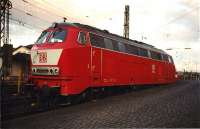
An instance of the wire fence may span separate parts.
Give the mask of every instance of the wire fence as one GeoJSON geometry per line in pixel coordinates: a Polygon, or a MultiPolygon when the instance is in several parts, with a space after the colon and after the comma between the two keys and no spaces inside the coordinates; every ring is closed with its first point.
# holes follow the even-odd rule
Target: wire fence
{"type": "Polygon", "coordinates": [[[179,73],[179,75],[180,79],[185,80],[200,80],[200,73],[196,72],[183,72],[179,73]]]}

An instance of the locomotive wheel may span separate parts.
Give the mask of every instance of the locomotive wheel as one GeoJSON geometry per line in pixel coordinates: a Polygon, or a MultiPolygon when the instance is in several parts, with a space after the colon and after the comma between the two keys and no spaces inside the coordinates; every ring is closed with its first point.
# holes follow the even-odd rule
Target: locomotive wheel
{"type": "Polygon", "coordinates": [[[88,96],[87,97],[87,92],[83,92],[81,95],[81,102],[85,102],[86,101],[88,96]]]}
{"type": "Polygon", "coordinates": [[[48,108],[55,108],[59,102],[59,96],[55,94],[52,94],[49,98],[48,96],[47,104],[48,102],[47,106],[48,104],[48,108]]]}
{"type": "Polygon", "coordinates": [[[71,97],[70,95],[69,100],[72,105],[77,104],[79,104],[81,101],[82,97],[79,95],[74,95],[72,96],[71,97]]]}
{"type": "Polygon", "coordinates": [[[78,95],[70,96],[70,103],[73,104],[78,104],[86,101],[90,99],[90,90],[86,90],[88,91],[85,91],[82,93],[78,95]]]}
{"type": "Polygon", "coordinates": [[[135,86],[131,86],[131,89],[134,91],[138,90],[137,89],[137,87],[135,86]]]}
{"type": "Polygon", "coordinates": [[[84,99],[85,101],[89,101],[93,99],[94,94],[92,90],[93,89],[89,89],[86,91],[86,95],[84,99]]]}
{"type": "Polygon", "coordinates": [[[111,96],[113,93],[113,91],[111,87],[107,87],[105,91],[105,95],[107,96],[111,96]]]}
{"type": "Polygon", "coordinates": [[[49,103],[48,98],[43,96],[44,95],[38,94],[36,97],[36,102],[39,109],[40,110],[45,110],[49,108],[49,103]]]}
{"type": "Polygon", "coordinates": [[[97,95],[98,93],[97,98],[103,99],[101,98],[104,98],[106,93],[105,92],[105,88],[100,88],[98,92],[97,91],[97,95]]]}
{"type": "Polygon", "coordinates": [[[51,91],[53,89],[51,89],[46,86],[44,86],[43,89],[38,90],[37,94],[36,95],[36,101],[38,102],[36,102],[39,108],[39,109],[43,110],[43,109],[45,110],[51,108],[55,108],[55,107],[58,102],[59,98],[58,97],[60,96],[58,96],[56,91],[55,93],[51,91]]]}

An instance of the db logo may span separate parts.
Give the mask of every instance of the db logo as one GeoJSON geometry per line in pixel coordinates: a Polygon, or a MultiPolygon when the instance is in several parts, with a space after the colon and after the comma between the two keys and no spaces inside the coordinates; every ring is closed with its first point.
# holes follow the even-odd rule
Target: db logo
{"type": "Polygon", "coordinates": [[[47,53],[45,52],[40,52],[39,55],[39,63],[47,63],[47,53]]]}

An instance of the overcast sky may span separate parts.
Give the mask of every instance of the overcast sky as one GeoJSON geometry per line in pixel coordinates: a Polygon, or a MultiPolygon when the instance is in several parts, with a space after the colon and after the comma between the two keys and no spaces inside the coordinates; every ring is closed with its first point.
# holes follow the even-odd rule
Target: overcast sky
{"type": "Polygon", "coordinates": [[[103,29],[110,30],[108,31],[119,35],[123,35],[124,7],[127,3],[130,7],[130,38],[145,42],[155,46],[164,50],[172,55],[176,64],[177,70],[196,70],[200,71],[200,4],[200,0],[10,0],[13,2],[13,6],[11,18],[11,24],[10,28],[11,36],[11,42],[16,47],[20,45],[25,45],[34,43],[41,31],[49,26],[54,22],[58,22],[62,21],[62,17],[66,17],[71,22],[78,22],[91,25],[103,29]],[[166,48],[173,48],[173,50],[167,51],[166,48]],[[191,48],[191,50],[186,50],[183,48],[191,48]]]}

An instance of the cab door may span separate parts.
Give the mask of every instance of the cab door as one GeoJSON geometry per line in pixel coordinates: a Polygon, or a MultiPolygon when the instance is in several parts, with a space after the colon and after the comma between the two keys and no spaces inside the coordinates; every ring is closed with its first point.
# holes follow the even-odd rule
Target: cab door
{"type": "Polygon", "coordinates": [[[102,81],[102,68],[103,52],[102,48],[106,47],[105,46],[104,42],[104,38],[101,36],[93,33],[89,33],[90,40],[91,46],[91,80],[92,86],[100,86],[102,81]]]}
{"type": "Polygon", "coordinates": [[[92,86],[96,86],[100,85],[102,77],[102,52],[101,48],[91,47],[91,61],[92,59],[91,63],[92,61],[91,66],[91,73],[92,77],[91,75],[92,86]]]}
{"type": "Polygon", "coordinates": [[[74,74],[74,79],[75,77],[73,84],[74,86],[72,87],[78,91],[84,91],[88,86],[89,88],[90,80],[90,63],[91,65],[90,58],[91,53],[90,50],[90,46],[89,41],[87,37],[87,32],[83,31],[80,31],[78,34],[76,46],[72,49],[69,49],[68,51],[72,50],[70,51],[74,52],[70,55],[71,61],[71,67],[73,67],[73,69],[71,69],[74,74]]]}

